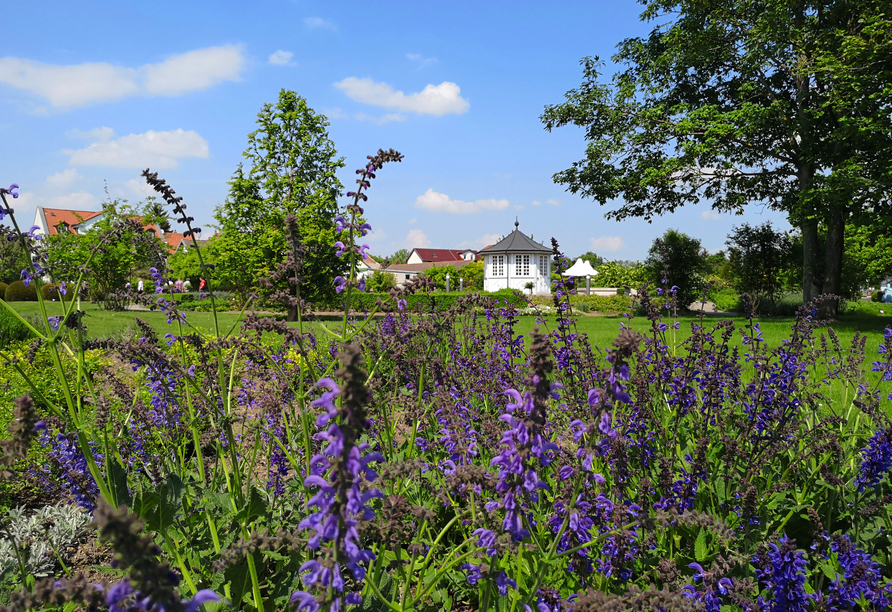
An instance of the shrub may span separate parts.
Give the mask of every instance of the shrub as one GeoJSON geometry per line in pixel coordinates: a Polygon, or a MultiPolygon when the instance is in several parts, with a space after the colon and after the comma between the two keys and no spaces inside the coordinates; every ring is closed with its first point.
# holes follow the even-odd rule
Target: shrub
{"type": "MultiPolygon", "coordinates": [[[[8,284],[3,282],[0,282],[0,298],[2,298],[5,294],[5,292],[8,286],[8,284]]],[[[880,300],[875,300],[878,301],[880,300]]]]}
{"type": "Polygon", "coordinates": [[[22,301],[37,301],[37,290],[34,283],[30,283],[26,286],[23,281],[19,280],[9,284],[5,291],[5,301],[9,302],[22,301]]]}
{"type": "MultiPolygon", "coordinates": [[[[451,308],[458,299],[472,295],[468,292],[435,292],[431,293],[418,293],[405,296],[407,310],[414,312],[425,312],[433,309],[442,310],[451,308]]],[[[386,304],[392,299],[389,293],[354,292],[351,297],[351,310],[361,311],[371,311],[379,299],[386,304]]],[[[491,293],[483,293],[483,297],[490,297],[503,302],[506,301],[518,308],[526,307],[528,303],[526,298],[520,291],[507,289],[491,293]]],[[[341,304],[331,305],[342,309],[344,304],[342,299],[341,304]]]]}
{"type": "Polygon", "coordinates": [[[740,302],[740,295],[733,289],[726,288],[712,291],[710,295],[710,299],[715,305],[717,310],[725,312],[732,311],[740,312],[742,310],[740,302]]]}
{"type": "Polygon", "coordinates": [[[4,307],[0,307],[0,347],[9,347],[12,343],[27,340],[30,336],[30,332],[26,326],[4,307]]]}
{"type": "Polygon", "coordinates": [[[574,307],[583,312],[587,312],[592,311],[604,313],[618,313],[628,311],[633,301],[628,297],[624,295],[599,296],[595,295],[588,296],[584,295],[580,296],[578,295],[571,298],[571,303],[574,307]]]}
{"type": "Polygon", "coordinates": [[[40,287],[41,296],[42,296],[44,300],[50,300],[58,299],[59,295],[58,287],[55,284],[49,283],[40,287]]]}

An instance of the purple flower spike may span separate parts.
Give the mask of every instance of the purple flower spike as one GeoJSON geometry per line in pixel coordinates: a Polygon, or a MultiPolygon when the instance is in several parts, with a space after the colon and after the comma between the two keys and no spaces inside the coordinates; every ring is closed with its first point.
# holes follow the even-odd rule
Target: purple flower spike
{"type": "Polygon", "coordinates": [[[16,191],[20,188],[18,184],[11,184],[7,191],[14,199],[18,199],[19,195],[16,191]]]}

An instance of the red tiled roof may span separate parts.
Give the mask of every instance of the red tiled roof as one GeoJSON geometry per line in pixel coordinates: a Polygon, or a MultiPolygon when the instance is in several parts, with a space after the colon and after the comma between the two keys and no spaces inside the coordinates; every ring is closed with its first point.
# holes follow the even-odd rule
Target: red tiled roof
{"type": "Polygon", "coordinates": [[[172,253],[176,251],[179,248],[180,244],[184,238],[183,234],[179,232],[166,232],[164,235],[164,239],[168,246],[169,251],[172,253]]]}
{"type": "Polygon", "coordinates": [[[384,270],[388,272],[419,273],[439,265],[456,269],[460,269],[474,262],[463,260],[449,261],[440,263],[436,262],[428,262],[412,264],[393,264],[384,270]]]}
{"type": "Polygon", "coordinates": [[[435,262],[458,261],[463,259],[461,256],[466,250],[448,249],[415,248],[415,251],[424,262],[435,262]]]}
{"type": "Polygon", "coordinates": [[[69,232],[73,233],[77,233],[73,227],[83,222],[91,219],[102,214],[103,211],[82,211],[47,208],[43,208],[44,216],[48,226],[47,230],[50,235],[58,235],[58,231],[57,226],[64,222],[69,228],[69,232]]]}

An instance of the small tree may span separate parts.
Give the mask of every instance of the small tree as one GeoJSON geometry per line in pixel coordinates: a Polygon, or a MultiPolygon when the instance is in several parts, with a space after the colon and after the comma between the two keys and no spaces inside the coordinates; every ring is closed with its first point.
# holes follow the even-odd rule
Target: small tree
{"type": "Polygon", "coordinates": [[[366,277],[366,290],[370,292],[386,292],[395,287],[396,285],[396,279],[393,273],[387,272],[383,270],[375,270],[370,276],[366,277]]]}
{"type": "Polygon", "coordinates": [[[785,290],[784,271],[791,267],[792,257],[792,243],[787,235],[773,229],[769,221],[759,226],[744,224],[733,229],[726,242],[729,248],[729,268],[734,288],[740,293],[747,293],[751,295],[756,305],[768,301],[771,312],[785,290]]]}
{"type": "Polygon", "coordinates": [[[588,251],[577,258],[589,263],[593,268],[597,268],[597,267],[606,261],[601,257],[592,251],[588,251]]]}
{"type": "Polygon", "coordinates": [[[403,264],[407,263],[411,253],[408,249],[399,249],[387,258],[385,258],[391,262],[387,265],[399,264],[403,264]]]}
{"type": "Polygon", "coordinates": [[[5,226],[0,226],[0,282],[9,284],[21,278],[21,273],[28,265],[27,255],[16,236],[14,230],[5,226]]]}
{"type": "Polygon", "coordinates": [[[645,264],[649,280],[666,291],[676,287],[676,296],[679,307],[684,309],[701,297],[705,284],[703,277],[706,253],[701,245],[701,241],[671,228],[661,238],[657,238],[651,247],[645,264]]]}

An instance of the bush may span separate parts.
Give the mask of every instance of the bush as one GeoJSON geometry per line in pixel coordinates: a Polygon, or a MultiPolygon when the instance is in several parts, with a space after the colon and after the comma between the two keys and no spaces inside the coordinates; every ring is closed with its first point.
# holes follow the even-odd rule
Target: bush
{"type": "Polygon", "coordinates": [[[30,338],[30,330],[18,319],[4,307],[0,307],[0,347],[9,347],[12,343],[23,341],[30,338]]]}
{"type": "Polygon", "coordinates": [[[49,283],[40,287],[41,296],[42,296],[44,300],[51,301],[59,298],[60,296],[58,288],[55,284],[49,283]]]}
{"type": "Polygon", "coordinates": [[[8,302],[23,301],[37,301],[37,290],[34,282],[30,283],[26,286],[23,281],[19,280],[9,284],[5,291],[4,299],[8,302]]]}
{"type": "Polygon", "coordinates": [[[8,286],[9,285],[3,282],[0,282],[0,298],[2,298],[5,294],[5,292],[8,286]]]}
{"type": "Polygon", "coordinates": [[[580,296],[571,296],[571,304],[578,310],[585,312],[591,311],[605,313],[619,313],[628,311],[632,303],[632,299],[624,295],[600,296],[595,295],[587,296],[586,295],[580,296]]]}
{"type": "MultiPolygon", "coordinates": [[[[406,296],[407,310],[414,312],[426,312],[433,309],[444,310],[453,306],[459,298],[472,295],[468,292],[435,292],[431,293],[418,293],[406,296]]],[[[372,310],[379,299],[386,304],[391,300],[390,293],[354,292],[351,297],[351,304],[350,309],[359,312],[372,310]]],[[[486,297],[490,297],[502,302],[506,301],[518,308],[526,307],[528,302],[523,293],[517,290],[506,289],[497,292],[480,294],[486,297]]],[[[338,308],[343,308],[344,304],[342,299],[341,304],[333,305],[338,308]]]]}
{"type": "Polygon", "coordinates": [[[717,310],[725,312],[730,311],[734,311],[738,312],[742,311],[742,306],[740,303],[740,296],[734,289],[724,288],[726,289],[713,290],[710,295],[710,299],[715,305],[717,310]]]}

